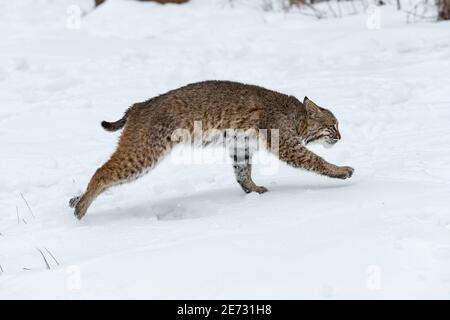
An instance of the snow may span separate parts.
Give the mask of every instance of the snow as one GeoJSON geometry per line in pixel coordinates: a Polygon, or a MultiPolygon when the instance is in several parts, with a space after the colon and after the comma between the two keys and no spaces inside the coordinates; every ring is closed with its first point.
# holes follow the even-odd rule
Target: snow
{"type": "MultiPolygon", "coordinates": [[[[406,24],[404,15],[385,5],[381,10],[381,29],[368,30],[365,14],[319,20],[294,12],[266,12],[244,1],[230,6],[227,1],[194,0],[187,5],[161,5],[134,1],[110,0],[80,20],[71,20],[73,1],[0,1],[0,144],[1,148],[0,173],[0,299],[33,298],[128,298],[245,299],[314,298],[333,299],[450,298],[450,148],[450,77],[450,30],[448,22],[406,24]],[[230,164],[176,163],[169,158],[137,182],[111,189],[96,200],[83,220],[76,220],[67,200],[83,191],[93,172],[114,150],[119,133],[107,133],[99,127],[102,120],[118,120],[129,105],[185,84],[206,79],[226,79],[261,85],[302,98],[306,95],[318,104],[331,109],[338,118],[343,139],[333,149],[311,148],[330,162],[355,167],[355,174],[349,181],[332,180],[280,164],[271,174],[255,166],[254,181],[269,188],[269,193],[245,195],[235,181],[230,164]],[[47,267],[37,248],[42,250],[52,270],[47,267]]],[[[209,150],[209,158],[219,156],[216,150],[209,150]]],[[[83,11],[89,11],[89,3],[83,2],[83,11]]]]}

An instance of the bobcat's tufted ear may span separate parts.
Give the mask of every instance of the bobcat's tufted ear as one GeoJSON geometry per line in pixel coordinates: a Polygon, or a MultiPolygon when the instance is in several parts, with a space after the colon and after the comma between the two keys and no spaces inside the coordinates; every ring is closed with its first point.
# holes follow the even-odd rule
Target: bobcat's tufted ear
{"type": "Polygon", "coordinates": [[[321,112],[320,108],[312,101],[307,97],[305,95],[303,102],[304,105],[306,109],[306,111],[309,117],[311,117],[318,116],[321,112]]]}

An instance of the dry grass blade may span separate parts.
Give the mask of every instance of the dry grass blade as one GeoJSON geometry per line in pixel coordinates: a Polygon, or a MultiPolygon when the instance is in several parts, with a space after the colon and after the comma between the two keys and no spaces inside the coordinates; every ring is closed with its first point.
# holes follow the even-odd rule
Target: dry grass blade
{"type": "Polygon", "coordinates": [[[20,224],[19,210],[17,205],[16,204],[16,209],[17,219],[17,223],[20,224]]]}
{"type": "Polygon", "coordinates": [[[40,253],[46,265],[46,267],[49,271],[51,268],[46,258],[45,257],[44,253],[38,248],[36,248],[40,253]]]}
{"type": "Polygon", "coordinates": [[[32,215],[33,219],[35,217],[32,210],[23,194],[21,192],[20,194],[21,196],[29,210],[31,215],[32,215]]]}
{"type": "Polygon", "coordinates": [[[60,264],[59,263],[52,253],[46,248],[45,249],[46,251],[52,258],[59,267],[60,264]]]}

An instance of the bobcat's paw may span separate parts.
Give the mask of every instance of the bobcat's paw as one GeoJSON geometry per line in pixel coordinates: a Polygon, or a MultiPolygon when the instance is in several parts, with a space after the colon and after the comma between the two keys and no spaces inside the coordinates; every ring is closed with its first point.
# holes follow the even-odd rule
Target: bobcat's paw
{"type": "Polygon", "coordinates": [[[257,186],[257,187],[252,190],[252,191],[256,192],[260,194],[264,193],[268,191],[268,189],[262,186],[257,186]]]}
{"type": "Polygon", "coordinates": [[[342,166],[344,167],[339,167],[339,171],[336,177],[341,179],[345,179],[349,178],[353,175],[354,171],[355,170],[351,167],[347,166],[342,166]]]}
{"type": "Polygon", "coordinates": [[[72,198],[69,200],[69,205],[71,208],[75,208],[75,207],[79,202],[81,198],[81,196],[77,196],[72,198]]]}
{"type": "Polygon", "coordinates": [[[75,208],[74,214],[77,219],[80,220],[83,218],[86,212],[86,210],[81,207],[78,204],[75,208]]]}
{"type": "Polygon", "coordinates": [[[248,193],[255,192],[260,194],[264,193],[268,191],[268,189],[262,186],[257,186],[250,188],[249,188],[242,186],[242,188],[244,191],[244,192],[248,194],[248,193]]]}
{"type": "Polygon", "coordinates": [[[74,208],[75,209],[74,212],[75,217],[79,220],[81,220],[86,213],[87,209],[85,199],[83,202],[83,198],[82,196],[78,196],[71,199],[70,199],[69,203],[70,207],[74,208]]]}

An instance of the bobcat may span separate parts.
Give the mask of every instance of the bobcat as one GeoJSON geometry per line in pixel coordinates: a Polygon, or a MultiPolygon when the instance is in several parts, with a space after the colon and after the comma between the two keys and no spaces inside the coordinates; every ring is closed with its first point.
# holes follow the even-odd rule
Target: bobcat
{"type": "MultiPolygon", "coordinates": [[[[338,128],[338,121],[330,111],[320,107],[306,97],[302,103],[296,98],[257,86],[227,81],[205,81],[185,86],[131,106],[120,120],[113,122],[102,121],[103,128],[108,131],[116,131],[123,128],[117,149],[108,161],[95,172],[82,196],[72,198],[69,203],[75,210],[74,215],[81,220],[96,197],[110,187],[136,179],[155,166],[179,141],[174,141],[173,132],[182,127],[190,132],[194,131],[194,121],[201,121],[204,129],[214,129],[225,134],[227,129],[270,129],[278,129],[278,155],[279,159],[294,167],[301,168],[334,178],[346,179],[352,176],[354,169],[347,166],[337,166],[329,163],[306,148],[307,143],[319,142],[329,146],[334,145],[341,137],[338,128]]],[[[253,192],[263,193],[267,191],[266,187],[256,185],[251,178],[251,158],[254,151],[247,147],[243,155],[231,150],[234,172],[237,181],[246,193],[253,192]]],[[[272,145],[269,138],[268,149],[272,145]]]]}

